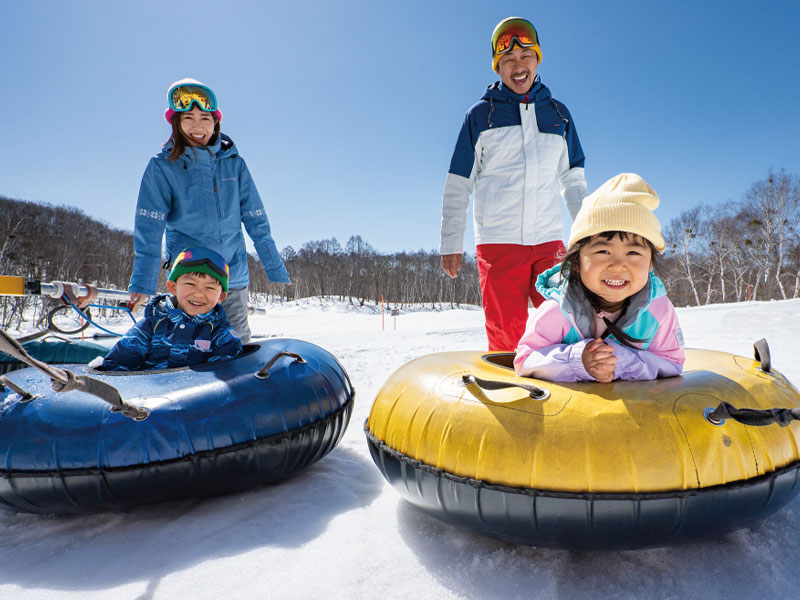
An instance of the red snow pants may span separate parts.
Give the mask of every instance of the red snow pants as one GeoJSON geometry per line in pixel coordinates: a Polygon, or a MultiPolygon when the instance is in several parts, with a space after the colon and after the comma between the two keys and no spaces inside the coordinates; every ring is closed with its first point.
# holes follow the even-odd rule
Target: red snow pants
{"type": "Polygon", "coordinates": [[[557,255],[564,247],[562,241],[552,241],[533,246],[513,244],[481,244],[476,247],[480,283],[489,351],[513,352],[524,333],[528,316],[528,298],[533,302],[534,307],[538,307],[545,299],[535,290],[535,280],[539,274],[557,263],[557,255]]]}

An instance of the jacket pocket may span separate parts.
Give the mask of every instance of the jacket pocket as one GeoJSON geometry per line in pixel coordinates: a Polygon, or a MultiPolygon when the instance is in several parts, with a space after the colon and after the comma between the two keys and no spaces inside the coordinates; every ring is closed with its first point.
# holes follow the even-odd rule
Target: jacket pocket
{"type": "Polygon", "coordinates": [[[237,177],[233,176],[218,176],[215,180],[215,197],[220,218],[224,220],[234,219],[241,220],[239,181],[237,177]]]}
{"type": "Polygon", "coordinates": [[[522,188],[518,189],[514,186],[503,183],[492,178],[487,188],[487,193],[481,208],[482,217],[481,221],[484,233],[493,234],[503,234],[508,232],[513,225],[520,217],[520,209],[522,202],[522,188]]]}
{"type": "Polygon", "coordinates": [[[542,172],[552,173],[557,171],[561,157],[565,150],[565,140],[559,135],[538,133],[537,140],[538,167],[542,172]]]}

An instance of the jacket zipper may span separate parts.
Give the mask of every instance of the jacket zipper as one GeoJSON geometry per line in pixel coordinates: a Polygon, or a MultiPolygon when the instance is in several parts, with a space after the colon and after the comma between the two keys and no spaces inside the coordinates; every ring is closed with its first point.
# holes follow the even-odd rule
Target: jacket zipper
{"type": "Polygon", "coordinates": [[[215,200],[218,216],[221,220],[221,211],[219,197],[217,181],[216,175],[213,179],[214,185],[215,200]]]}

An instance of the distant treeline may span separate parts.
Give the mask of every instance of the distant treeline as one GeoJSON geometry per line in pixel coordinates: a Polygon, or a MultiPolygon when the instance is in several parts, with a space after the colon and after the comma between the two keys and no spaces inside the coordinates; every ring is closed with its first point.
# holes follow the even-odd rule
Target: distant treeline
{"type": "MultiPolygon", "coordinates": [[[[800,297],[800,179],[782,170],[754,183],[744,194],[741,201],[698,206],[684,212],[663,226],[667,246],[659,271],[675,306],[800,297]]],[[[394,306],[419,303],[442,307],[481,303],[475,255],[465,254],[460,278],[452,280],[442,272],[439,255],[435,250],[381,254],[359,235],[354,235],[342,246],[335,238],[307,242],[298,250],[288,246],[281,251],[293,281],[291,286],[269,284],[257,258],[250,256],[251,293],[267,294],[275,299],[290,300],[313,296],[336,297],[355,303],[379,303],[382,299],[394,306]]],[[[44,281],[63,280],[92,283],[101,287],[126,289],[133,264],[133,234],[108,226],[75,209],[0,197],[0,275],[19,275],[44,281]]],[[[0,298],[0,327],[12,326],[33,299],[0,298]]]]}
{"type": "Polygon", "coordinates": [[[782,170],[777,173],[770,171],[765,179],[753,183],[739,201],[696,206],[668,222],[663,231],[667,244],[662,275],[670,297],[676,306],[699,305],[714,303],[796,298],[800,295],[800,178],[782,170]]]}
{"type": "Polygon", "coordinates": [[[411,253],[380,254],[359,235],[350,237],[343,248],[336,238],[307,242],[296,252],[290,245],[280,251],[293,281],[291,286],[269,284],[257,258],[250,256],[251,292],[267,293],[289,299],[296,299],[313,296],[334,297],[363,305],[368,302],[379,303],[382,298],[393,305],[428,303],[433,307],[481,303],[477,267],[474,256],[465,255],[460,277],[453,279],[446,276],[440,267],[440,257],[438,252],[421,250],[411,253]]]}
{"type": "MultiPolygon", "coordinates": [[[[42,281],[62,280],[96,284],[101,287],[112,287],[126,289],[133,262],[133,235],[129,232],[113,228],[88,216],[78,209],[11,199],[0,195],[0,275],[16,275],[42,281]]],[[[26,308],[32,305],[37,308],[34,318],[38,322],[46,315],[45,308],[56,305],[56,300],[45,299],[43,303],[37,297],[0,297],[0,326],[4,328],[18,325],[26,308]]]]}

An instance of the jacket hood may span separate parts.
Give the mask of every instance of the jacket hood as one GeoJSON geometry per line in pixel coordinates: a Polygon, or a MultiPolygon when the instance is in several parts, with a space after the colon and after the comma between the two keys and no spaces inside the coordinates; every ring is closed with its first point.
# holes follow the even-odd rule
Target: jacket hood
{"type": "Polygon", "coordinates": [[[211,311],[193,316],[190,316],[181,309],[177,307],[174,296],[166,294],[162,294],[156,296],[149,301],[145,309],[145,317],[149,319],[157,321],[166,318],[175,323],[193,323],[197,324],[210,323],[214,326],[222,317],[222,308],[218,303],[211,311]]]}
{"type": "Polygon", "coordinates": [[[489,86],[481,99],[488,101],[503,102],[514,104],[526,103],[525,99],[527,95],[527,103],[531,103],[538,102],[550,99],[552,96],[548,88],[542,83],[538,74],[537,74],[532,87],[528,94],[517,94],[511,90],[501,81],[497,81],[489,86]]]}
{"type": "Polygon", "coordinates": [[[583,291],[582,286],[571,286],[568,279],[562,273],[562,264],[560,263],[538,275],[536,282],[536,289],[544,298],[555,301],[560,305],[563,312],[571,316],[583,337],[588,337],[591,332],[591,325],[593,317],[593,310],[583,291]]]}
{"type": "Polygon", "coordinates": [[[561,272],[562,265],[559,263],[543,272],[538,275],[535,284],[536,289],[541,295],[547,299],[552,299],[560,302],[567,281],[563,276],[561,272]]]}
{"type": "MultiPolygon", "coordinates": [[[[238,151],[232,139],[224,133],[220,133],[215,143],[206,147],[217,160],[238,154],[238,151]]],[[[194,161],[194,152],[202,151],[202,149],[194,148],[187,146],[181,156],[177,160],[187,160],[194,161]]],[[[158,157],[166,159],[171,151],[174,144],[170,140],[159,153],[158,157]]]]}

